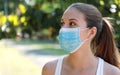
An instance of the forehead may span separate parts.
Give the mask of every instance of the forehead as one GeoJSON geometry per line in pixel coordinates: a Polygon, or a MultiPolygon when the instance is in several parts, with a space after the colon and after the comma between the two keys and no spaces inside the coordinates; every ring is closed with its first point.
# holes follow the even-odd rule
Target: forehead
{"type": "Polygon", "coordinates": [[[63,14],[62,19],[63,19],[67,20],[72,18],[73,19],[81,20],[85,20],[85,17],[83,13],[79,11],[75,8],[71,7],[73,8],[70,8],[66,9],[64,13],[63,14]]]}

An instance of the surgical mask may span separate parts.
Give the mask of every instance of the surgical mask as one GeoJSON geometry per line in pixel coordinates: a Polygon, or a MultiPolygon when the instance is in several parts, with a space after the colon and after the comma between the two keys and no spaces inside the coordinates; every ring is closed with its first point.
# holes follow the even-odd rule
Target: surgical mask
{"type": "Polygon", "coordinates": [[[61,48],[70,53],[71,53],[77,50],[81,47],[84,42],[85,41],[81,41],[80,36],[80,31],[83,30],[88,29],[86,28],[82,29],[78,27],[79,28],[61,28],[59,32],[58,40],[61,48]]]}

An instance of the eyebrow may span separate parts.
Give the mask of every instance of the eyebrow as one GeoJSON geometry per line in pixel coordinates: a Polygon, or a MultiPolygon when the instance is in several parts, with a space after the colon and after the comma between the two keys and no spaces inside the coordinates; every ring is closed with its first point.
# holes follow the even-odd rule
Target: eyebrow
{"type": "MultiPolygon", "coordinates": [[[[72,18],[68,20],[72,20],[79,21],[77,19],[72,18]]],[[[62,22],[64,19],[61,19],[62,22]]]]}

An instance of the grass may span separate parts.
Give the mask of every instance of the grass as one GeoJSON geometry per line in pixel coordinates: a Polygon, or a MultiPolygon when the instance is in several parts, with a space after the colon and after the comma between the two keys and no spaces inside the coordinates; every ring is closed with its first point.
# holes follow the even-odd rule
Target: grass
{"type": "Polygon", "coordinates": [[[41,75],[40,69],[39,69],[37,65],[33,64],[30,60],[18,53],[16,49],[11,47],[12,46],[5,46],[4,43],[0,42],[0,75],[41,75]]]}
{"type": "Polygon", "coordinates": [[[63,55],[67,54],[67,52],[63,50],[59,47],[58,42],[46,40],[21,40],[19,41],[14,41],[18,44],[27,45],[29,45],[33,47],[38,49],[39,50],[43,50],[48,52],[52,54],[53,55],[63,55]]]}

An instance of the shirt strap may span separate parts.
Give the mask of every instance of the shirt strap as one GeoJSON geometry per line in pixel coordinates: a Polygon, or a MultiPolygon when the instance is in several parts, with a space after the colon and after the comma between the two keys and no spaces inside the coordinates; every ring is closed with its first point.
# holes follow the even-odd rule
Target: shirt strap
{"type": "Polygon", "coordinates": [[[57,64],[55,72],[55,75],[60,75],[61,73],[62,66],[62,62],[64,58],[63,56],[59,58],[57,64]]]}

